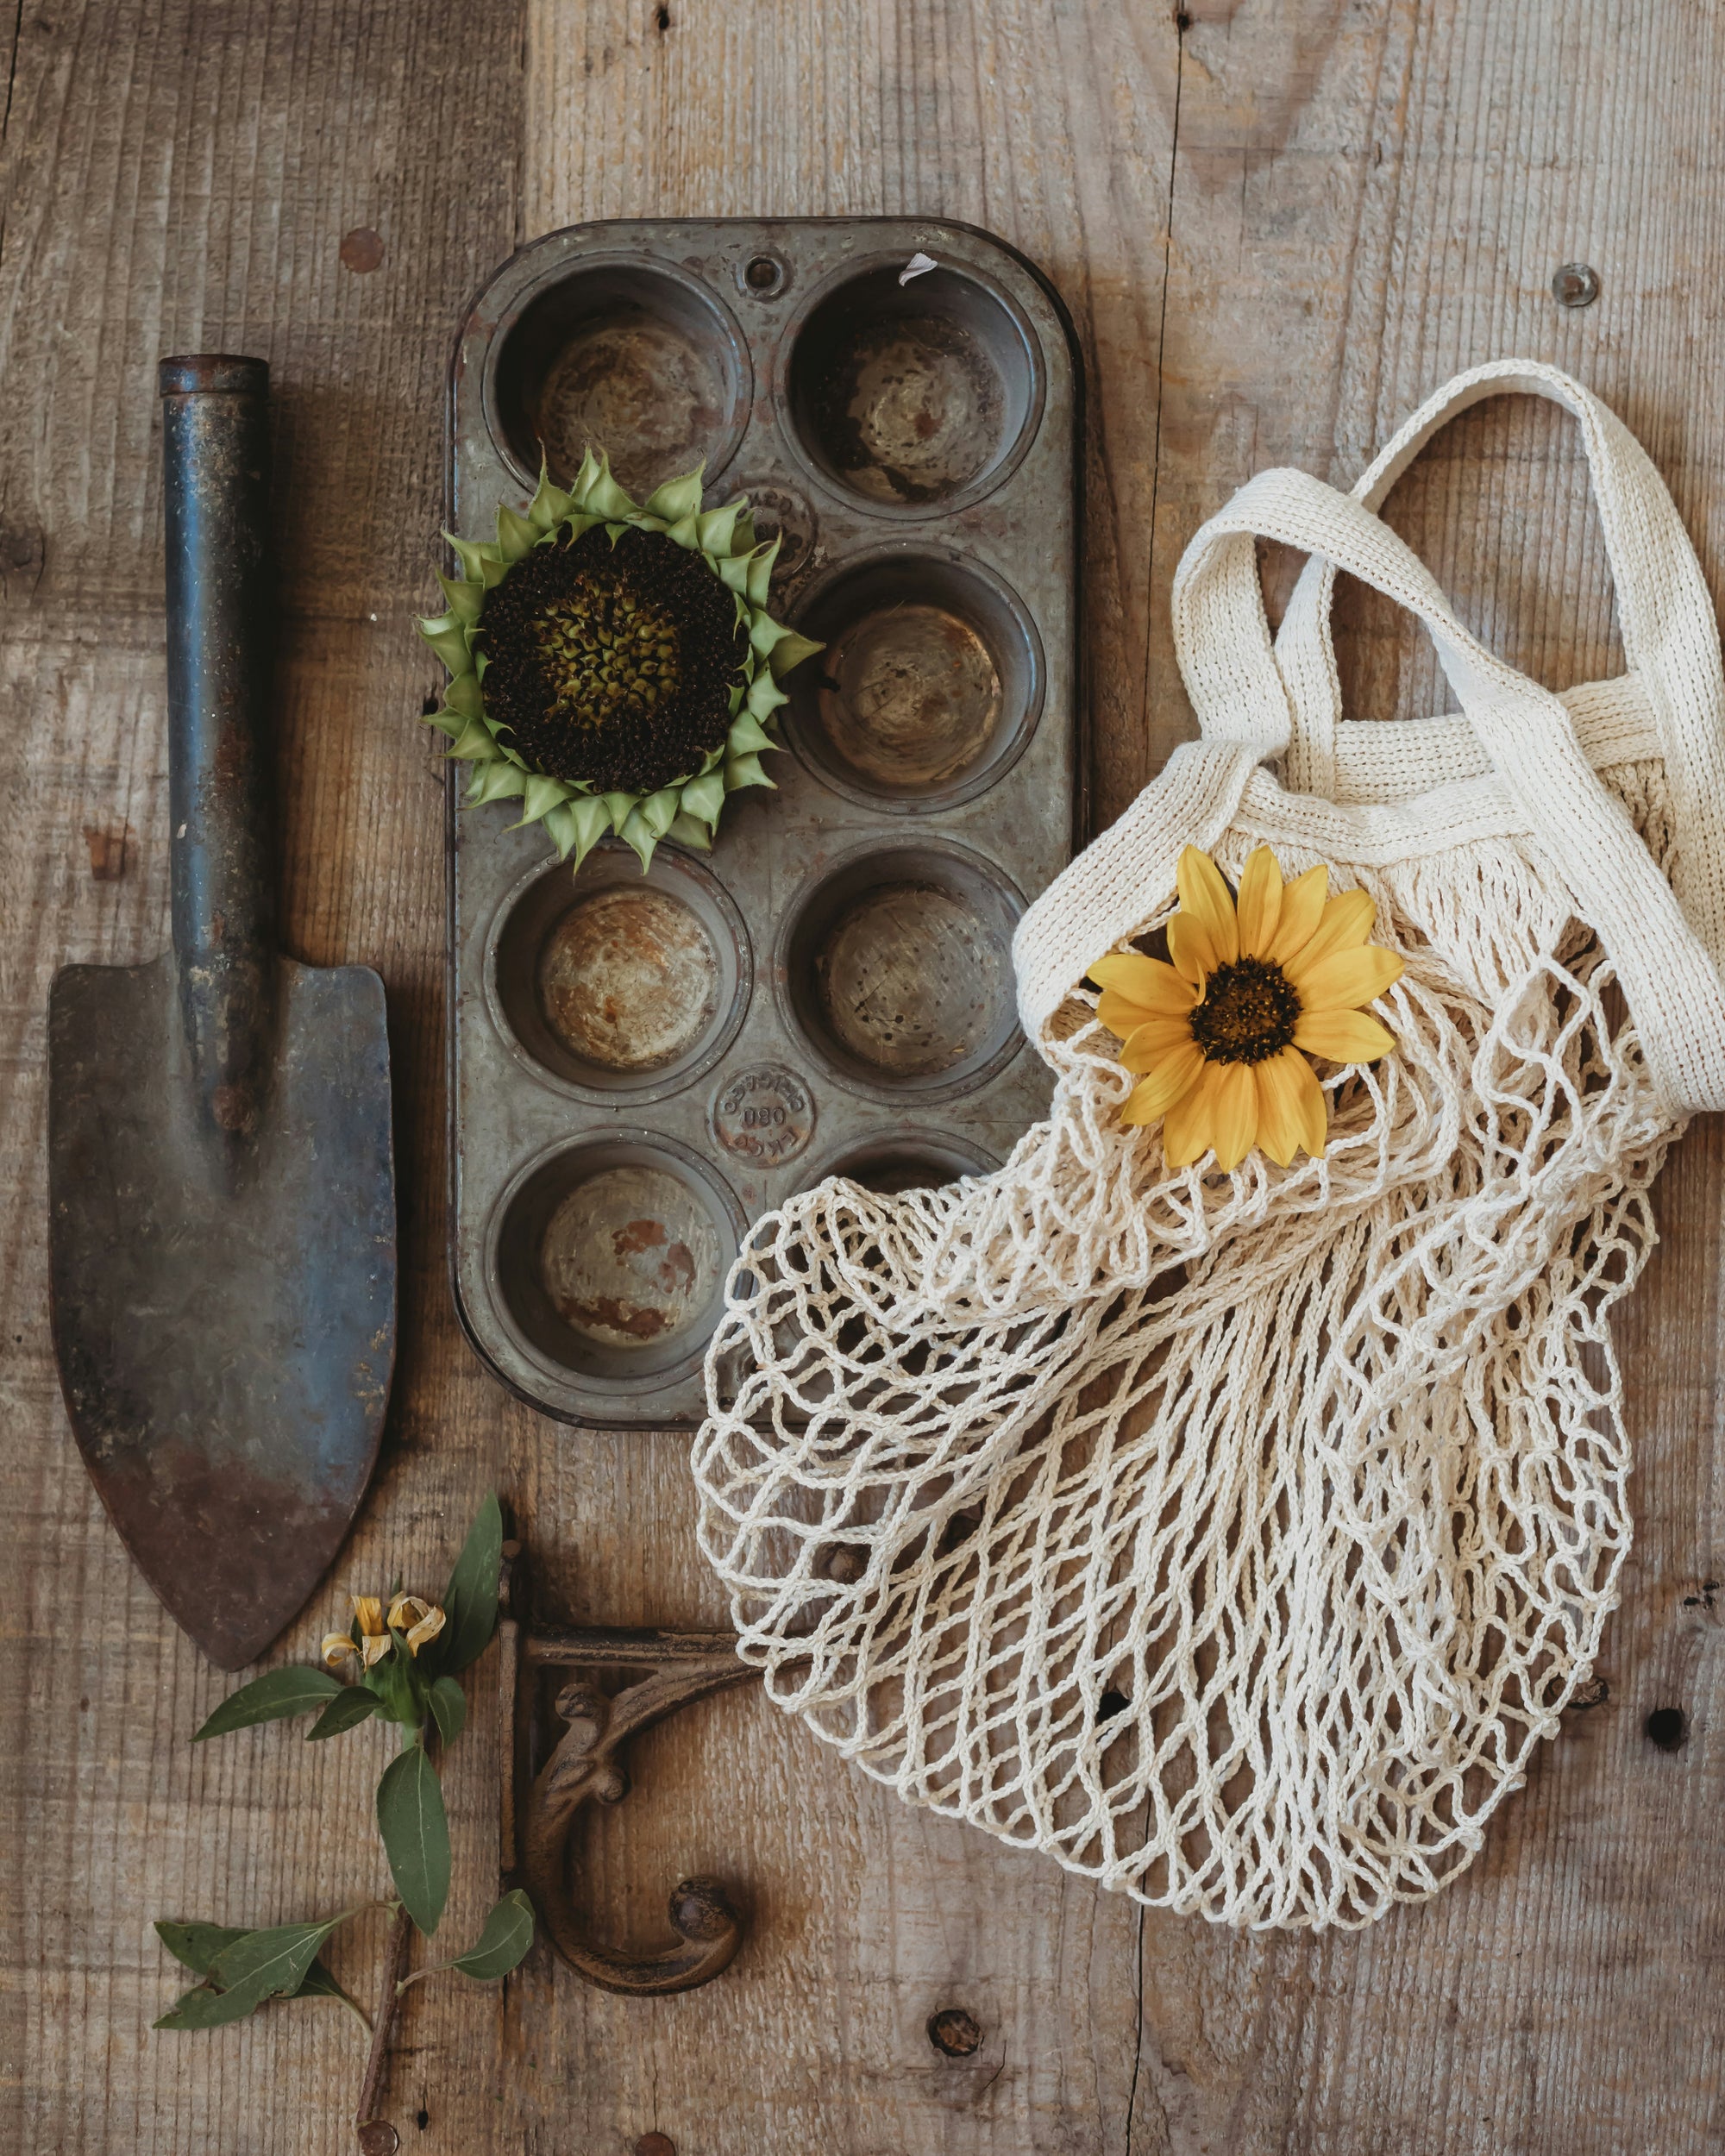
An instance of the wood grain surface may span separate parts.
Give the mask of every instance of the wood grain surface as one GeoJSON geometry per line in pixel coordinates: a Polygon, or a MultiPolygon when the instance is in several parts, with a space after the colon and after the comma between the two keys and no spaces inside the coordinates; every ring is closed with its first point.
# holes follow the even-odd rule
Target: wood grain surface
{"type": "MultiPolygon", "coordinates": [[[[0,654],[18,779],[0,795],[0,2147],[31,2152],[345,2152],[363,2046],[333,2008],[283,2007],[212,2037],[149,2033],[176,1984],[148,1927],[157,1915],[261,1921],[314,1913],[379,1886],[364,1739],[304,1752],[279,1728],[191,1752],[187,1736],[222,1689],[133,1576],[86,1484],[58,1403],[43,1309],[43,1007],[56,963],[148,956],[166,937],[165,766],[154,360],[176,346],[263,351],[276,368],[286,636],[280,707],[290,943],[305,958],[378,963],[390,988],[404,1190],[403,1353],[384,1476],[329,1589],[438,1582],[474,1500],[493,1481],[517,1506],[552,1611],[586,1622],[712,1625],[724,1613],[694,1553],[683,1438],[569,1433],[508,1401],[478,1372],[450,1315],[442,1247],[441,789],[432,749],[411,723],[437,674],[411,635],[441,498],[441,374],[465,298],[517,241],[569,220],[644,214],[928,212],[983,223],[1037,257],[1075,312],[1089,379],[1088,593],[1099,813],[1117,815],[1189,725],[1167,634],[1168,582],[1190,532],[1251,472],[1286,461],[1345,483],[1421,393],[1470,361],[1519,351],[1568,366],[1625,414],[1671,481],[1716,593],[1724,592],[1725,20],[1700,0],[1649,14],[1605,0],[1189,0],[1183,9],[1088,0],[540,0],[461,9],[441,0],[26,0],[9,28],[0,210],[0,654]],[[1573,260],[1598,269],[1596,304],[1561,310],[1549,279],[1573,260]],[[342,240],[361,228],[383,242],[376,269],[346,267],[342,240]]],[[[752,1932],[731,1971],[699,1993],[639,2003],[586,1990],[542,1947],[500,1992],[424,1985],[411,1995],[386,2100],[409,2150],[620,2156],[656,2131],[684,2156],[1677,2156],[1721,2150],[1725,1562],[1719,1382],[1725,1140],[1708,1120],[1678,1146],[1657,1194],[1665,1242],[1619,1327],[1637,1439],[1639,1539],[1591,1708],[1574,1713],[1458,1886],[1361,1936],[1241,1938],[1136,1908],[889,1800],[746,1689],[702,1702],[636,1747],[634,1793],[594,1831],[585,1884],[605,1925],[649,1943],[676,1877],[712,1870],[748,1904],[752,1932]],[[946,2005],[975,2015],[982,2049],[945,2060],[925,2027],[946,2005]],[[1684,1717],[1675,1751],[1646,1733],[1658,1708],[1684,1717]]],[[[1450,429],[1388,509],[1497,649],[1554,686],[1618,664],[1610,601],[1578,455],[1555,415],[1496,402],[1450,429]]],[[[1352,708],[1384,718],[1444,707],[1429,655],[1381,603],[1346,590],[1339,617],[1352,708]]],[[[465,1937],[492,1884],[499,1734],[483,1669],[450,1778],[462,1882],[448,1925],[465,1937]]],[[[315,1606],[278,1656],[310,1651],[328,1612],[315,1606]]]]}

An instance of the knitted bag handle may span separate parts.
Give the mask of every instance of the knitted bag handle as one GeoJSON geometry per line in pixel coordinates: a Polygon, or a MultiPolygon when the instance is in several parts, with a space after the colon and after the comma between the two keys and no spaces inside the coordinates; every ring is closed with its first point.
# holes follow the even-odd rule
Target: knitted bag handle
{"type": "MultiPolygon", "coordinates": [[[[1510,358],[1471,369],[1439,389],[1411,416],[1350,490],[1366,509],[1377,511],[1420,451],[1450,419],[1487,398],[1522,393],[1541,397],[1570,411],[1578,419],[1616,594],[1627,668],[1644,699],[1664,757],[1675,833],[1672,880],[1685,916],[1718,965],[1725,961],[1725,674],[1710,598],[1695,552],[1665,482],[1634,436],[1602,401],[1559,369],[1534,361],[1510,358]]],[[[1290,706],[1290,735],[1283,775],[1289,787],[1328,797],[1336,791],[1338,731],[1344,723],[1330,621],[1336,566],[1315,555],[1303,567],[1275,642],[1290,706]]]]}
{"type": "MultiPolygon", "coordinates": [[[[1657,1094],[1674,1115],[1725,1106],[1725,994],[1716,964],[1620,802],[1597,776],[1559,699],[1493,655],[1460,622],[1423,562],[1362,503],[1295,469],[1261,473],[1195,536],[1176,573],[1172,605],[1176,652],[1207,741],[1229,743],[1260,760],[1288,748],[1295,724],[1295,708],[1270,638],[1253,541],[1271,537],[1354,574],[1421,619],[1482,747],[1581,916],[1596,930],[1618,971],[1657,1094]]],[[[1707,860],[1691,864],[1691,876],[1725,877],[1725,855],[1716,843],[1717,812],[1709,805],[1678,837],[1702,843],[1707,860]]],[[[1666,720],[1708,748],[1697,711],[1666,711],[1666,720]]]]}

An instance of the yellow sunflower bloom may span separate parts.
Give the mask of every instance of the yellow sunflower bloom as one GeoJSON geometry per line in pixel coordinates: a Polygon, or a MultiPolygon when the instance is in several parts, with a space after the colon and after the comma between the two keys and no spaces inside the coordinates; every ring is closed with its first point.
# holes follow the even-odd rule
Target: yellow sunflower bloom
{"type": "Polygon", "coordinates": [[[1352,1064],[1374,1061],[1395,1046],[1393,1035],[1361,1007],[1384,993],[1404,971],[1400,956],[1367,942],[1376,919],[1374,901],[1358,889],[1330,897],[1322,864],[1285,883],[1272,850],[1264,845],[1247,859],[1236,899],[1212,859],[1191,846],[1182,852],[1176,874],[1181,906],[1167,924],[1170,963],[1133,953],[1108,956],[1088,968],[1101,991],[1098,1016],[1122,1041],[1121,1062],[1141,1078],[1122,1111],[1130,1125],[1163,1120],[1164,1154],[1170,1168],[1189,1167],[1214,1149],[1219,1169],[1231,1171],[1256,1144],[1283,1167],[1301,1150],[1320,1158],[1327,1133],[1326,1099],[1308,1056],[1352,1064]]]}

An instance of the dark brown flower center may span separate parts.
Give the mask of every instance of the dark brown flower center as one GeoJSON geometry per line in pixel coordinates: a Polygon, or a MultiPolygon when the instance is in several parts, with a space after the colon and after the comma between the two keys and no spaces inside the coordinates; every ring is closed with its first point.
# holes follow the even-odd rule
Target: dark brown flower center
{"type": "Polygon", "coordinates": [[[660,535],[626,529],[613,544],[605,527],[595,527],[578,539],[536,547],[486,597],[482,615],[483,693],[487,716],[511,730],[513,744],[531,768],[603,791],[648,792],[699,772],[705,756],[724,743],[730,723],[730,701],[744,649],[735,599],[701,555],[660,535]]]}
{"type": "Polygon", "coordinates": [[[1207,1059],[1216,1062],[1256,1063],[1274,1056],[1290,1044],[1302,1009],[1297,993],[1278,966],[1259,958],[1245,958],[1220,966],[1208,976],[1204,1000],[1192,1011],[1191,1032],[1207,1059]]]}

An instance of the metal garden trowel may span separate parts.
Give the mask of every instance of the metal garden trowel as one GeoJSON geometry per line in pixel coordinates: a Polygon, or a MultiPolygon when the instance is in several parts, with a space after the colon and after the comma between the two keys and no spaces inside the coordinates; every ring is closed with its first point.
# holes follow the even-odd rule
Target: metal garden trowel
{"type": "Polygon", "coordinates": [[[172,950],[143,967],[66,967],[55,976],[49,1007],[49,1179],[52,1327],[68,1414],[92,1479],[133,1557],[176,1620],[218,1665],[235,1670],[257,1656],[298,1612],[339,1548],[366,1490],[380,1440],[396,1343],[396,1224],[384,987],[372,969],[307,968],[278,951],[273,844],[267,362],[254,358],[204,355],[163,360],[172,950]]]}

